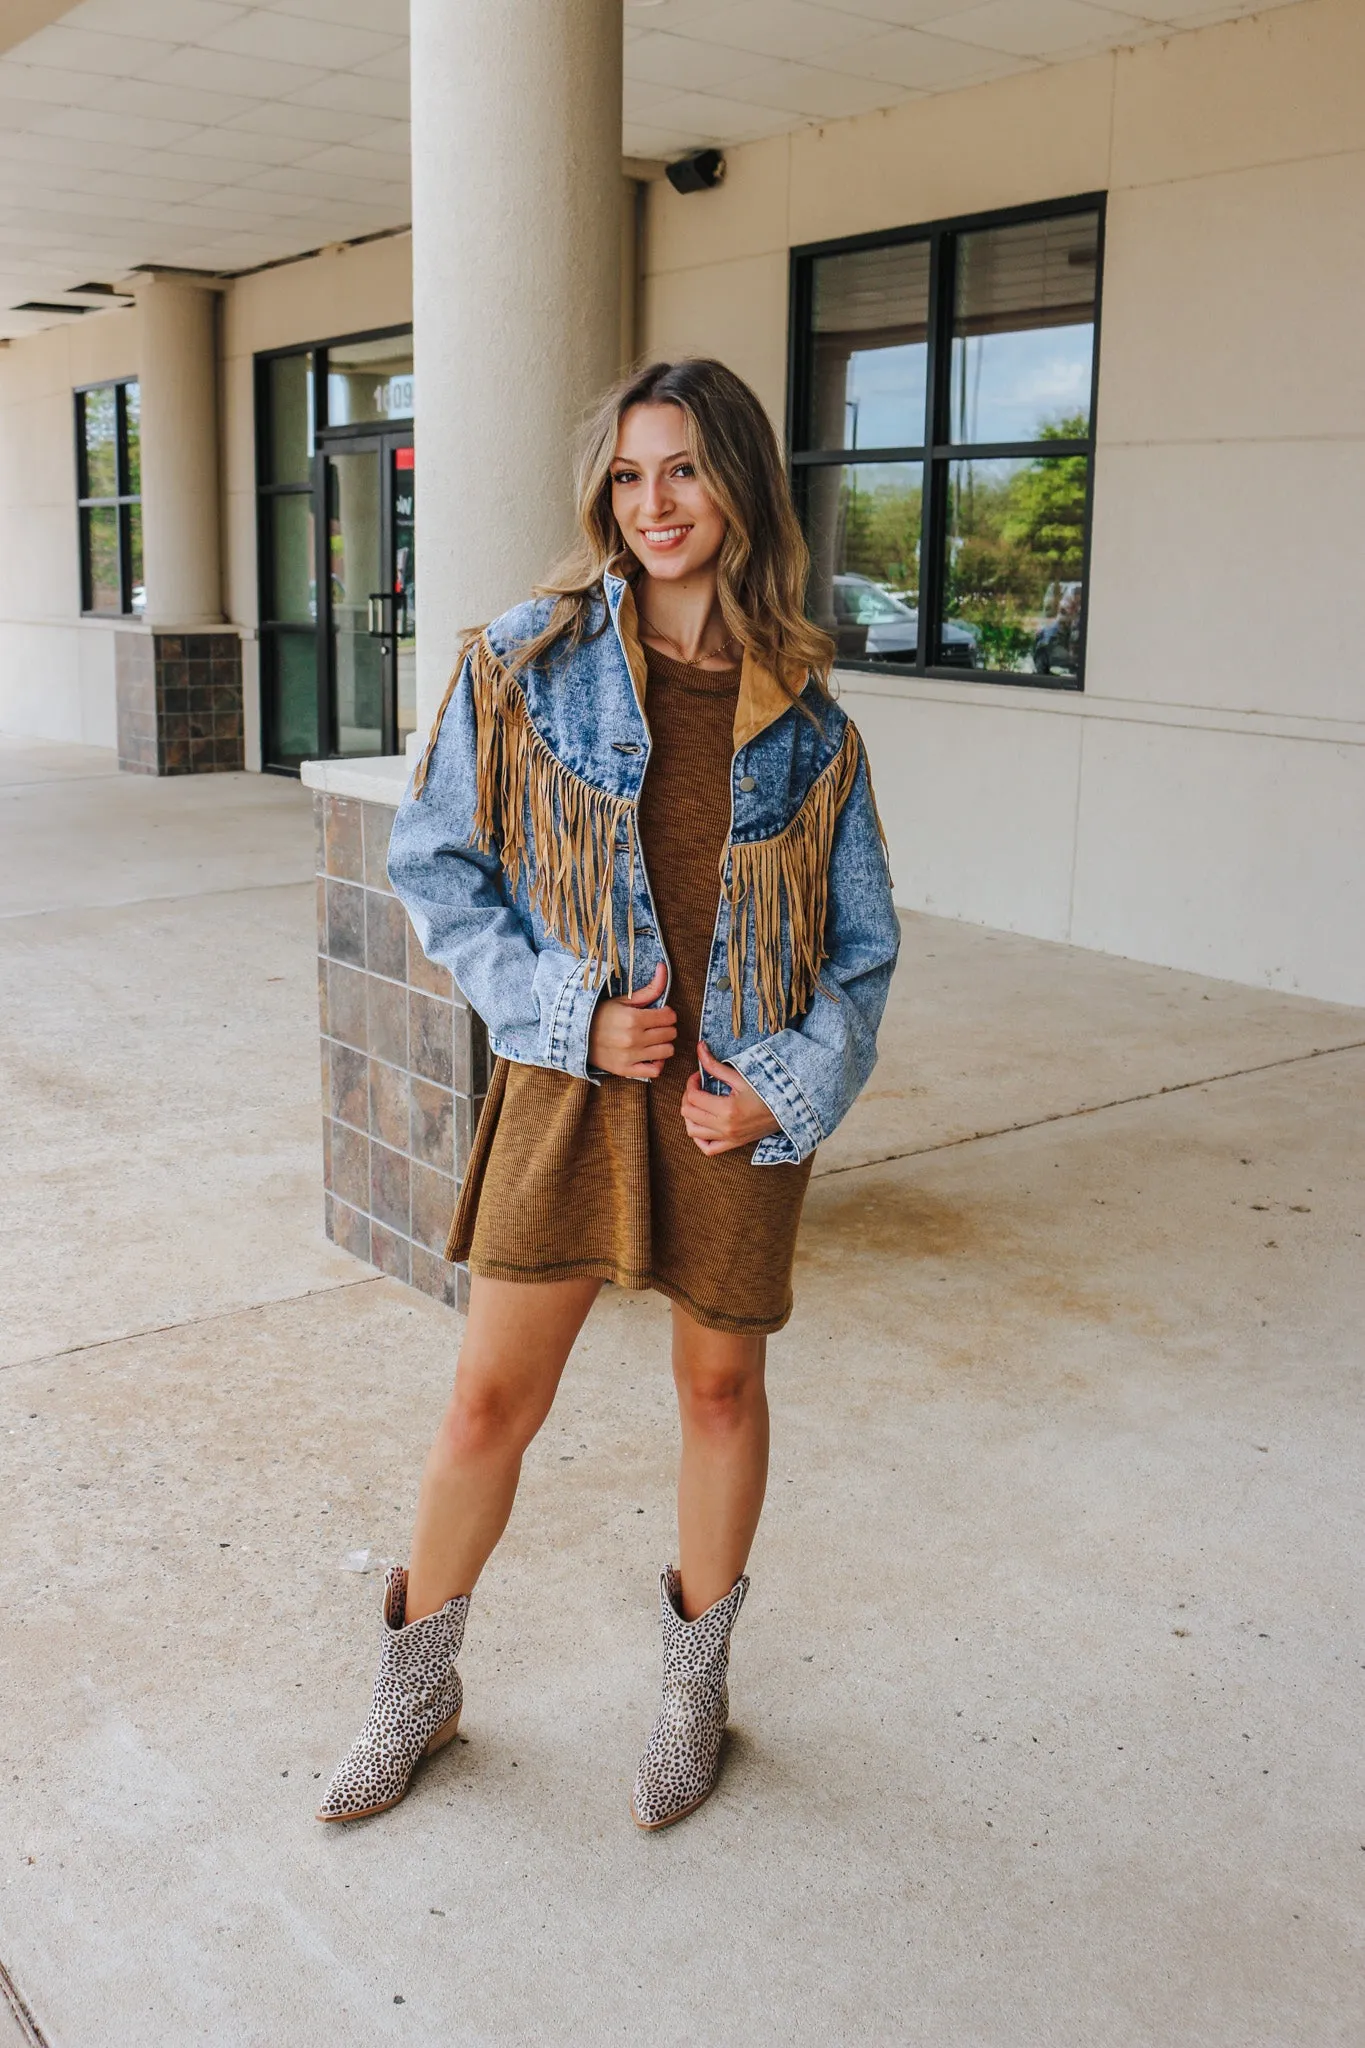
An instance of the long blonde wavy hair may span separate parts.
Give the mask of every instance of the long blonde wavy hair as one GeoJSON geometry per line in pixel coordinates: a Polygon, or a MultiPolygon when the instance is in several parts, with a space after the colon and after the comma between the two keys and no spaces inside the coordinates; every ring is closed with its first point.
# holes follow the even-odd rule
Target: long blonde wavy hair
{"type": "Polygon", "coordinates": [[[519,670],[556,647],[568,651],[606,629],[601,580],[609,568],[634,581],[644,570],[626,545],[612,508],[611,469],[623,417],[640,404],[674,404],[683,412],[688,456],[726,523],[717,568],[719,604],[728,633],[772,673],[803,712],[799,699],[810,675],[826,691],[835,645],[803,612],[810,557],[793,506],[779,443],[766,413],[750,387],[714,358],[688,358],[652,364],[621,380],[604,395],[585,428],[576,474],[578,539],[569,556],[535,593],[556,600],[545,628],[518,649],[508,664],[519,670]]]}

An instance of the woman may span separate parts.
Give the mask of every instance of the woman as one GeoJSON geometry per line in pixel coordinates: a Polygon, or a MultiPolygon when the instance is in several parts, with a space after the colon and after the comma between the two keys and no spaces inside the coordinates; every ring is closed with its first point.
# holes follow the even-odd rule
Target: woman
{"type": "Polygon", "coordinates": [[[572,1346],[603,1280],[668,1295],[682,1440],[678,1496],[679,1567],[662,1574],[663,1701],[633,1786],[633,1817],[648,1829],[682,1818],[712,1790],[727,1711],[727,1652],[766,1486],[765,1341],[790,1315],[792,1251],[813,1153],[865,1084],[900,936],[860,738],[826,691],[833,646],[802,614],[807,560],[774,434],[754,394],[719,362],[653,365],[609,394],[589,435],[579,481],[580,553],[555,582],[469,640],[393,828],[388,871],[429,957],[445,965],[487,1024],[496,1063],[446,1250],[474,1276],[453,1393],[425,1465],[408,1568],[389,1571],[373,1711],[326,1793],[319,1819],[357,1819],[397,1803],[419,1759],[454,1736],[463,1697],[457,1667],[471,1592],[510,1515],[523,1454],[546,1418],[572,1346]]]}

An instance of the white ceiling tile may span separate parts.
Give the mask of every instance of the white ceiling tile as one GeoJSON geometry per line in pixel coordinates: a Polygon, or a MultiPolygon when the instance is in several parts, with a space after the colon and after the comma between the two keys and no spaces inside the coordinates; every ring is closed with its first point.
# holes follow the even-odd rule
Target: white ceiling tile
{"type": "Polygon", "coordinates": [[[227,130],[309,138],[315,143],[344,142],[354,139],[357,123],[352,115],[291,100],[264,102],[235,117],[224,126],[227,130]]]}
{"type": "Polygon", "coordinates": [[[931,25],[936,35],[1023,57],[1045,58],[1080,48],[1121,41],[1125,32],[1143,25],[1140,17],[1088,4],[1088,0],[985,0],[985,4],[946,16],[931,25]]]}
{"type": "Polygon", "coordinates": [[[176,144],[195,131],[192,125],[94,109],[72,107],[48,112],[39,123],[45,132],[58,135],[65,134],[87,139],[129,143],[135,146],[148,147],[157,143],[176,144]]]}
{"type": "Polygon", "coordinates": [[[254,102],[239,95],[201,90],[138,79],[123,78],[109,81],[102,91],[98,104],[115,112],[147,115],[206,125],[228,120],[249,108],[254,102]]]}
{"type": "Polygon", "coordinates": [[[272,0],[276,10],[321,22],[350,24],[358,27],[382,28],[387,32],[407,36],[409,27],[409,0],[272,0]]]}
{"type": "Polygon", "coordinates": [[[61,223],[64,216],[78,216],[83,226],[143,221],[147,216],[148,209],[160,202],[141,197],[134,199],[109,189],[105,189],[96,194],[89,191],[67,192],[49,188],[28,198],[27,209],[32,225],[38,228],[46,219],[61,223]]]}
{"type": "Polygon", "coordinates": [[[640,124],[628,124],[623,131],[623,154],[653,160],[671,161],[695,145],[690,132],[655,128],[640,124]]]}
{"type": "Polygon", "coordinates": [[[194,203],[207,213],[239,209],[245,205],[253,211],[258,224],[276,217],[292,216],[305,209],[298,195],[264,189],[248,191],[242,186],[225,186],[204,191],[194,203]]]}
{"type": "Polygon", "coordinates": [[[410,79],[410,59],[409,46],[405,40],[386,53],[363,59],[348,68],[365,77],[385,81],[401,83],[406,89],[410,79]]]}
{"type": "Polygon", "coordinates": [[[309,67],[273,60],[251,58],[195,46],[185,46],[150,68],[144,75],[161,82],[237,94],[249,99],[273,99],[301,90],[325,75],[324,66],[309,67]]]}
{"type": "MultiPolygon", "coordinates": [[[[388,81],[361,76],[356,73],[335,73],[290,96],[291,104],[321,107],[363,118],[369,113],[405,119],[410,107],[407,82],[388,81]]],[[[348,140],[357,132],[353,118],[347,126],[335,133],[335,140],[348,140]]]]}
{"type": "Polygon", "coordinates": [[[823,0],[823,4],[835,11],[849,16],[851,22],[870,22],[874,31],[879,26],[884,29],[889,26],[919,26],[929,19],[942,17],[953,12],[980,4],[980,0],[823,0]]]}
{"type": "Polygon", "coordinates": [[[66,72],[53,67],[28,67],[10,57],[0,58],[0,97],[7,101],[23,101],[55,107],[97,105],[101,103],[110,84],[116,83],[99,74],[66,72]]]}
{"type": "Polygon", "coordinates": [[[208,157],[221,167],[231,165],[239,172],[243,166],[257,167],[295,162],[315,151],[317,146],[313,137],[251,132],[239,126],[223,124],[197,131],[182,145],[187,155],[208,157]]]}
{"type": "Polygon", "coordinates": [[[849,17],[823,5],[808,4],[808,0],[731,0],[729,5],[715,6],[693,20],[684,33],[690,38],[776,58],[809,59],[843,48],[867,30],[850,21],[849,17]]]}
{"type": "Polygon", "coordinates": [[[794,124],[792,118],[779,112],[746,105],[733,99],[695,93],[679,93],[651,110],[652,119],[661,126],[689,136],[688,145],[735,143],[783,132],[794,124]]]}
{"type": "Polygon", "coordinates": [[[623,112],[627,123],[645,116],[651,107],[672,96],[668,87],[655,85],[627,78],[623,83],[623,112]]]}
{"type": "Polygon", "coordinates": [[[327,68],[349,69],[363,61],[384,56],[396,47],[406,50],[406,39],[390,33],[332,23],[320,25],[317,21],[259,6],[201,39],[205,47],[244,56],[316,66],[320,59],[327,68]]]}
{"type": "Polygon", "coordinates": [[[676,35],[647,33],[630,44],[626,57],[627,80],[679,90],[707,91],[762,68],[765,59],[751,52],[741,52],[715,43],[676,35]]]}
{"type": "Polygon", "coordinates": [[[371,115],[363,116],[353,123],[354,133],[352,139],[361,146],[393,151],[411,157],[411,127],[409,122],[400,120],[376,119],[371,115]]]}
{"type": "Polygon", "coordinates": [[[19,45],[16,53],[26,65],[72,72],[90,72],[110,76],[144,73],[152,64],[165,58],[175,46],[170,42],[70,28],[58,23],[39,31],[19,45]]]}
{"type": "Polygon", "coordinates": [[[373,149],[356,145],[339,145],[311,153],[299,167],[325,177],[334,176],[406,186],[410,177],[411,164],[409,153],[373,149]]]}
{"type": "Polygon", "coordinates": [[[783,63],[769,66],[759,73],[747,75],[732,88],[732,96],[756,104],[777,108],[812,119],[841,119],[893,105],[909,96],[909,89],[892,81],[866,79],[798,63],[783,63]]]}
{"type": "Polygon", "coordinates": [[[134,147],[30,131],[7,133],[0,130],[0,157],[26,161],[34,166],[50,164],[81,164],[100,171],[116,171],[123,167],[135,168],[139,153],[134,147]]]}
{"type": "Polygon", "coordinates": [[[948,90],[1009,75],[1031,68],[1030,60],[906,28],[862,43],[840,60],[841,68],[857,76],[882,79],[927,92],[948,90]]]}
{"type": "Polygon", "coordinates": [[[127,167],[128,172],[140,177],[195,182],[208,188],[218,188],[234,184],[246,173],[261,167],[223,159],[216,159],[190,150],[186,144],[176,149],[151,149],[139,152],[127,167]]]}
{"type": "Polygon", "coordinates": [[[230,0],[84,0],[62,16],[62,25],[107,31],[114,34],[161,38],[173,44],[194,41],[247,11],[244,5],[230,4],[230,0]]]}
{"type": "Polygon", "coordinates": [[[698,20],[717,13],[717,0],[626,0],[625,20],[644,31],[666,30],[671,33],[689,33],[698,20]]]}
{"type": "Polygon", "coordinates": [[[392,185],[393,181],[381,181],[313,172],[306,167],[285,166],[254,173],[237,188],[240,193],[274,192],[323,201],[333,198],[345,201],[366,199],[392,185]]]}

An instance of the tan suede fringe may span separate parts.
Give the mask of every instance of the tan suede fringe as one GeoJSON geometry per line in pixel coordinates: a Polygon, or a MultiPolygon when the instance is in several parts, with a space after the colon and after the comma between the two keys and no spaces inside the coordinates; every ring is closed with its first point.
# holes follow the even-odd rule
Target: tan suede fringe
{"type": "MultiPolygon", "coordinates": [[[[555,757],[532,722],[522,687],[481,635],[468,654],[476,724],[476,801],[471,841],[482,851],[497,850],[511,890],[526,870],[531,902],[547,931],[588,964],[590,987],[622,967],[614,920],[614,854],[619,843],[626,850],[628,871],[633,875],[636,838],[636,810],[628,797],[614,798],[578,777],[555,757]]],[[[414,777],[414,797],[421,795],[427,763],[452,686],[434,724],[431,741],[414,777]]],[[[628,905],[627,977],[633,983],[634,924],[632,899],[628,905]]]]}
{"type": "Polygon", "coordinates": [[[859,737],[850,721],[838,752],[816,779],[797,814],[779,835],[732,847],[721,862],[721,880],[730,910],[727,968],[732,994],[732,1028],[737,1038],[742,1030],[743,975],[752,912],[755,944],[755,974],[760,1031],[777,1032],[791,1016],[804,1013],[813,998],[820,968],[829,954],[825,945],[829,870],[835,824],[856,780],[860,756],[859,737]],[[788,908],[790,948],[789,973],[784,987],[781,905],[784,894],[788,908]]]}
{"type": "MultiPolygon", "coordinates": [[[[525,867],[531,900],[549,933],[589,964],[591,986],[622,966],[614,922],[613,855],[618,843],[625,847],[633,876],[637,826],[635,808],[626,797],[612,798],[559,763],[531,721],[522,687],[481,634],[468,652],[477,732],[476,805],[471,841],[482,851],[497,850],[513,891],[525,867]]],[[[862,749],[851,721],[838,751],[813,784],[801,808],[779,835],[727,849],[719,870],[730,913],[727,966],[732,993],[732,1027],[737,1037],[742,1029],[743,975],[752,915],[760,1030],[773,1033],[809,1007],[825,959],[829,869],[835,825],[856,780],[862,749]],[[790,963],[784,977],[781,909],[785,895],[790,927],[790,963]]],[[[413,797],[420,798],[442,721],[462,671],[462,664],[450,681],[414,774],[413,797]]],[[[628,894],[627,982],[633,987],[633,887],[628,894]]]]}

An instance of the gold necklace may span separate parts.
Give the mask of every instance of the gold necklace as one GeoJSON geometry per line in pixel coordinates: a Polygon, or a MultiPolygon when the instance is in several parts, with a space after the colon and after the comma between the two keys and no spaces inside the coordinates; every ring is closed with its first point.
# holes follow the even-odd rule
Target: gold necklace
{"type": "Polygon", "coordinates": [[[696,658],[689,658],[678,641],[641,617],[639,623],[643,634],[649,638],[663,641],[677,652],[677,658],[686,665],[699,665],[707,659],[713,658],[732,648],[736,654],[742,654],[742,643],[730,634],[714,649],[699,648],[696,658]]]}

